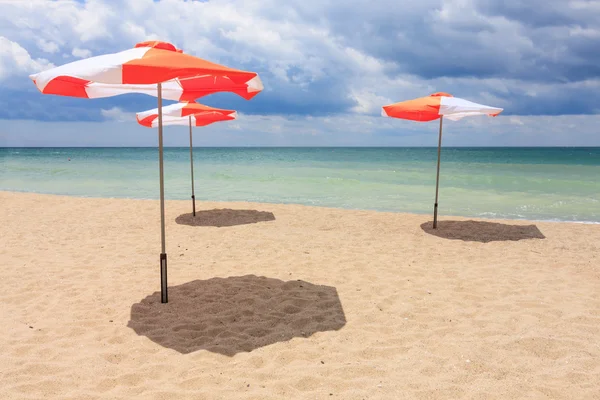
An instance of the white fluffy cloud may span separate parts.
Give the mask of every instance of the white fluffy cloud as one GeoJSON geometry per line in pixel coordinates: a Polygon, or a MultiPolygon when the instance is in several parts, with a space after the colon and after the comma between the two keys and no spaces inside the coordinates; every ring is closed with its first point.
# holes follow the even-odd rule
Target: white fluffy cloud
{"type": "Polygon", "coordinates": [[[29,52],[22,47],[17,43],[10,40],[0,35],[0,81],[12,76],[26,74],[35,71],[48,68],[53,66],[48,60],[39,58],[34,59],[30,56],[29,52]]]}
{"type": "Polygon", "coordinates": [[[54,42],[46,40],[42,38],[38,38],[36,42],[39,49],[46,53],[54,53],[58,52],[59,48],[58,44],[54,42]]]}
{"type": "Polygon", "coordinates": [[[71,54],[75,57],[78,58],[87,58],[92,56],[92,55],[91,51],[87,49],[83,49],[76,47],[72,50],[71,54]]]}

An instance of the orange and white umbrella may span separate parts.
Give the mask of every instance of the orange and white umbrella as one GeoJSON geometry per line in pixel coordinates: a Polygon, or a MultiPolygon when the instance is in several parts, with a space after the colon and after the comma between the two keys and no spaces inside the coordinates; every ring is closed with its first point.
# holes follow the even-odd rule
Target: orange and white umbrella
{"type": "MultiPolygon", "coordinates": [[[[234,110],[229,114],[213,111],[209,111],[190,115],[186,117],[181,117],[163,116],[163,126],[176,125],[195,127],[199,127],[206,126],[215,122],[229,121],[237,119],[237,114],[234,110]]],[[[149,118],[142,121],[138,120],[139,124],[146,127],[154,128],[158,127],[158,119],[155,115],[155,119],[149,118]]]]}
{"type": "Polygon", "coordinates": [[[435,120],[442,117],[455,121],[459,120],[467,116],[481,115],[496,116],[501,113],[504,109],[479,104],[463,99],[454,97],[449,93],[438,92],[428,96],[401,102],[381,107],[383,116],[423,122],[435,120]]]}
{"type": "Polygon", "coordinates": [[[76,97],[89,97],[86,91],[86,87],[93,83],[120,85],[158,84],[176,79],[189,78],[197,76],[213,76],[226,77],[235,84],[245,84],[258,77],[257,73],[234,69],[207,61],[197,57],[183,53],[170,44],[163,42],[146,42],[137,44],[134,48],[117,53],[92,57],[53,68],[30,76],[36,86],[42,93],[76,97]]]}
{"type": "MultiPolygon", "coordinates": [[[[192,126],[205,126],[213,123],[223,121],[234,120],[238,117],[236,111],[215,108],[194,102],[188,102],[186,103],[178,103],[163,107],[163,125],[189,125],[190,160],[192,199],[192,215],[196,217],[195,200],[194,177],[193,156],[192,126]]],[[[137,122],[141,125],[148,127],[156,127],[158,123],[157,119],[158,115],[158,109],[136,113],[137,122]]]]}
{"type": "Polygon", "coordinates": [[[219,92],[233,92],[248,100],[263,90],[262,82],[256,73],[234,70],[185,54],[170,43],[157,41],[139,43],[132,49],[114,54],[88,58],[30,76],[41,93],[83,98],[102,98],[131,93],[140,93],[158,97],[156,79],[160,79],[163,99],[186,101],[219,92]],[[175,74],[175,78],[163,79],[153,73],[164,64],[168,67],[159,73],[163,77],[175,74]],[[147,77],[135,76],[138,72],[156,76],[150,84],[147,77]],[[188,70],[184,71],[175,67],[184,62],[188,70]],[[198,73],[188,73],[195,67],[198,73]]]}
{"type": "MultiPolygon", "coordinates": [[[[228,79],[232,85],[244,85],[255,88],[263,88],[257,73],[230,68],[184,53],[170,43],[158,41],[139,42],[134,48],[117,53],[102,55],[80,60],[44,71],[30,76],[36,86],[41,93],[73,97],[88,98],[95,96],[87,91],[96,84],[117,85],[120,90],[108,91],[95,97],[102,97],[139,92],[139,88],[124,86],[128,85],[156,85],[156,95],[158,99],[158,132],[161,222],[161,250],[160,258],[161,280],[161,302],[168,303],[167,286],[167,260],[165,235],[164,188],[162,111],[162,83],[188,78],[209,76],[228,79]]],[[[223,86],[213,86],[206,94],[222,90],[223,86]]],[[[99,91],[103,86],[96,86],[99,91]]]]}
{"type": "MultiPolygon", "coordinates": [[[[188,102],[182,102],[169,105],[162,108],[163,120],[167,117],[185,117],[191,115],[202,115],[206,113],[218,113],[227,116],[229,116],[236,113],[235,110],[228,110],[215,108],[198,103],[194,101],[190,101],[188,102]]],[[[136,116],[138,123],[144,126],[152,126],[156,121],[158,117],[158,108],[136,113],[136,116]]],[[[189,119],[183,119],[186,121],[189,119]]]]}
{"type": "MultiPolygon", "coordinates": [[[[256,77],[242,84],[236,83],[226,76],[219,76],[205,75],[188,78],[174,79],[162,83],[162,99],[178,101],[189,101],[215,93],[222,92],[231,92],[247,100],[253,99],[263,88],[260,78],[256,77]]],[[[61,85],[52,85],[44,87],[44,93],[92,99],[110,97],[123,94],[136,93],[158,97],[157,84],[107,84],[78,79],[74,79],[67,83],[70,87],[66,88],[66,81],[61,85]]],[[[32,79],[36,81],[37,75],[32,75],[32,79]]]]}
{"type": "Polygon", "coordinates": [[[454,97],[449,93],[438,92],[428,96],[396,103],[382,107],[382,115],[386,117],[390,117],[415,121],[424,122],[440,119],[439,131],[438,152],[437,170],[433,228],[437,228],[439,177],[441,153],[442,129],[443,117],[456,121],[468,116],[476,116],[480,115],[495,116],[499,115],[503,110],[502,108],[492,107],[476,103],[463,99],[454,97]]]}

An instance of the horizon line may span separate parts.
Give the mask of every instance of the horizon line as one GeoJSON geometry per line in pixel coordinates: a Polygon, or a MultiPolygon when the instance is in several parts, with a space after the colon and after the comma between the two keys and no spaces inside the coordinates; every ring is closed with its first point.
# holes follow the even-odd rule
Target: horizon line
{"type": "MultiPolygon", "coordinates": [[[[194,145],[193,148],[433,148],[437,150],[438,146],[422,146],[418,145],[406,146],[366,145],[362,146],[342,145],[306,145],[298,146],[294,145],[286,146],[261,145],[237,146],[230,146],[226,145],[220,146],[198,146],[194,145]]],[[[600,145],[551,145],[529,146],[519,146],[513,145],[503,146],[495,145],[483,146],[477,145],[467,146],[463,145],[455,146],[442,146],[442,148],[531,148],[600,148],[600,145]]],[[[45,148],[123,148],[158,149],[158,146],[100,146],[90,145],[88,146],[0,146],[0,149],[31,148],[36,148],[40,149],[45,148]]],[[[188,150],[189,146],[163,146],[163,148],[184,148],[188,150]]]]}

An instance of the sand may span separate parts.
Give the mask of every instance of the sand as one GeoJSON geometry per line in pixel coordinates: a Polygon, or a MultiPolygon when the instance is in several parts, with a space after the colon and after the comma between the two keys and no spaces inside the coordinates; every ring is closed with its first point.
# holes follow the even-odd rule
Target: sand
{"type": "Polygon", "coordinates": [[[442,215],[439,231],[430,230],[430,216],[269,204],[198,202],[198,219],[191,218],[189,201],[166,202],[170,304],[159,304],[159,216],[157,200],[91,199],[19,193],[0,192],[2,206],[0,302],[0,391],[2,399],[468,399],[599,399],[600,391],[600,225],[518,221],[474,221],[442,215]]]}

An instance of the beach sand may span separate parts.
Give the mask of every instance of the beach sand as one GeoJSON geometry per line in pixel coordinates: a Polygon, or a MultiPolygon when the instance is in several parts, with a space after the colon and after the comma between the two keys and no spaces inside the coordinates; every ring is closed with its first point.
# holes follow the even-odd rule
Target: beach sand
{"type": "Polygon", "coordinates": [[[166,201],[169,303],[160,305],[159,286],[160,219],[158,201],[78,198],[22,193],[0,192],[2,208],[0,302],[0,398],[13,399],[326,399],[600,399],[600,225],[518,221],[474,221],[442,215],[439,231],[430,231],[430,216],[269,204],[198,202],[199,216],[190,218],[191,201],[166,201]]]}

